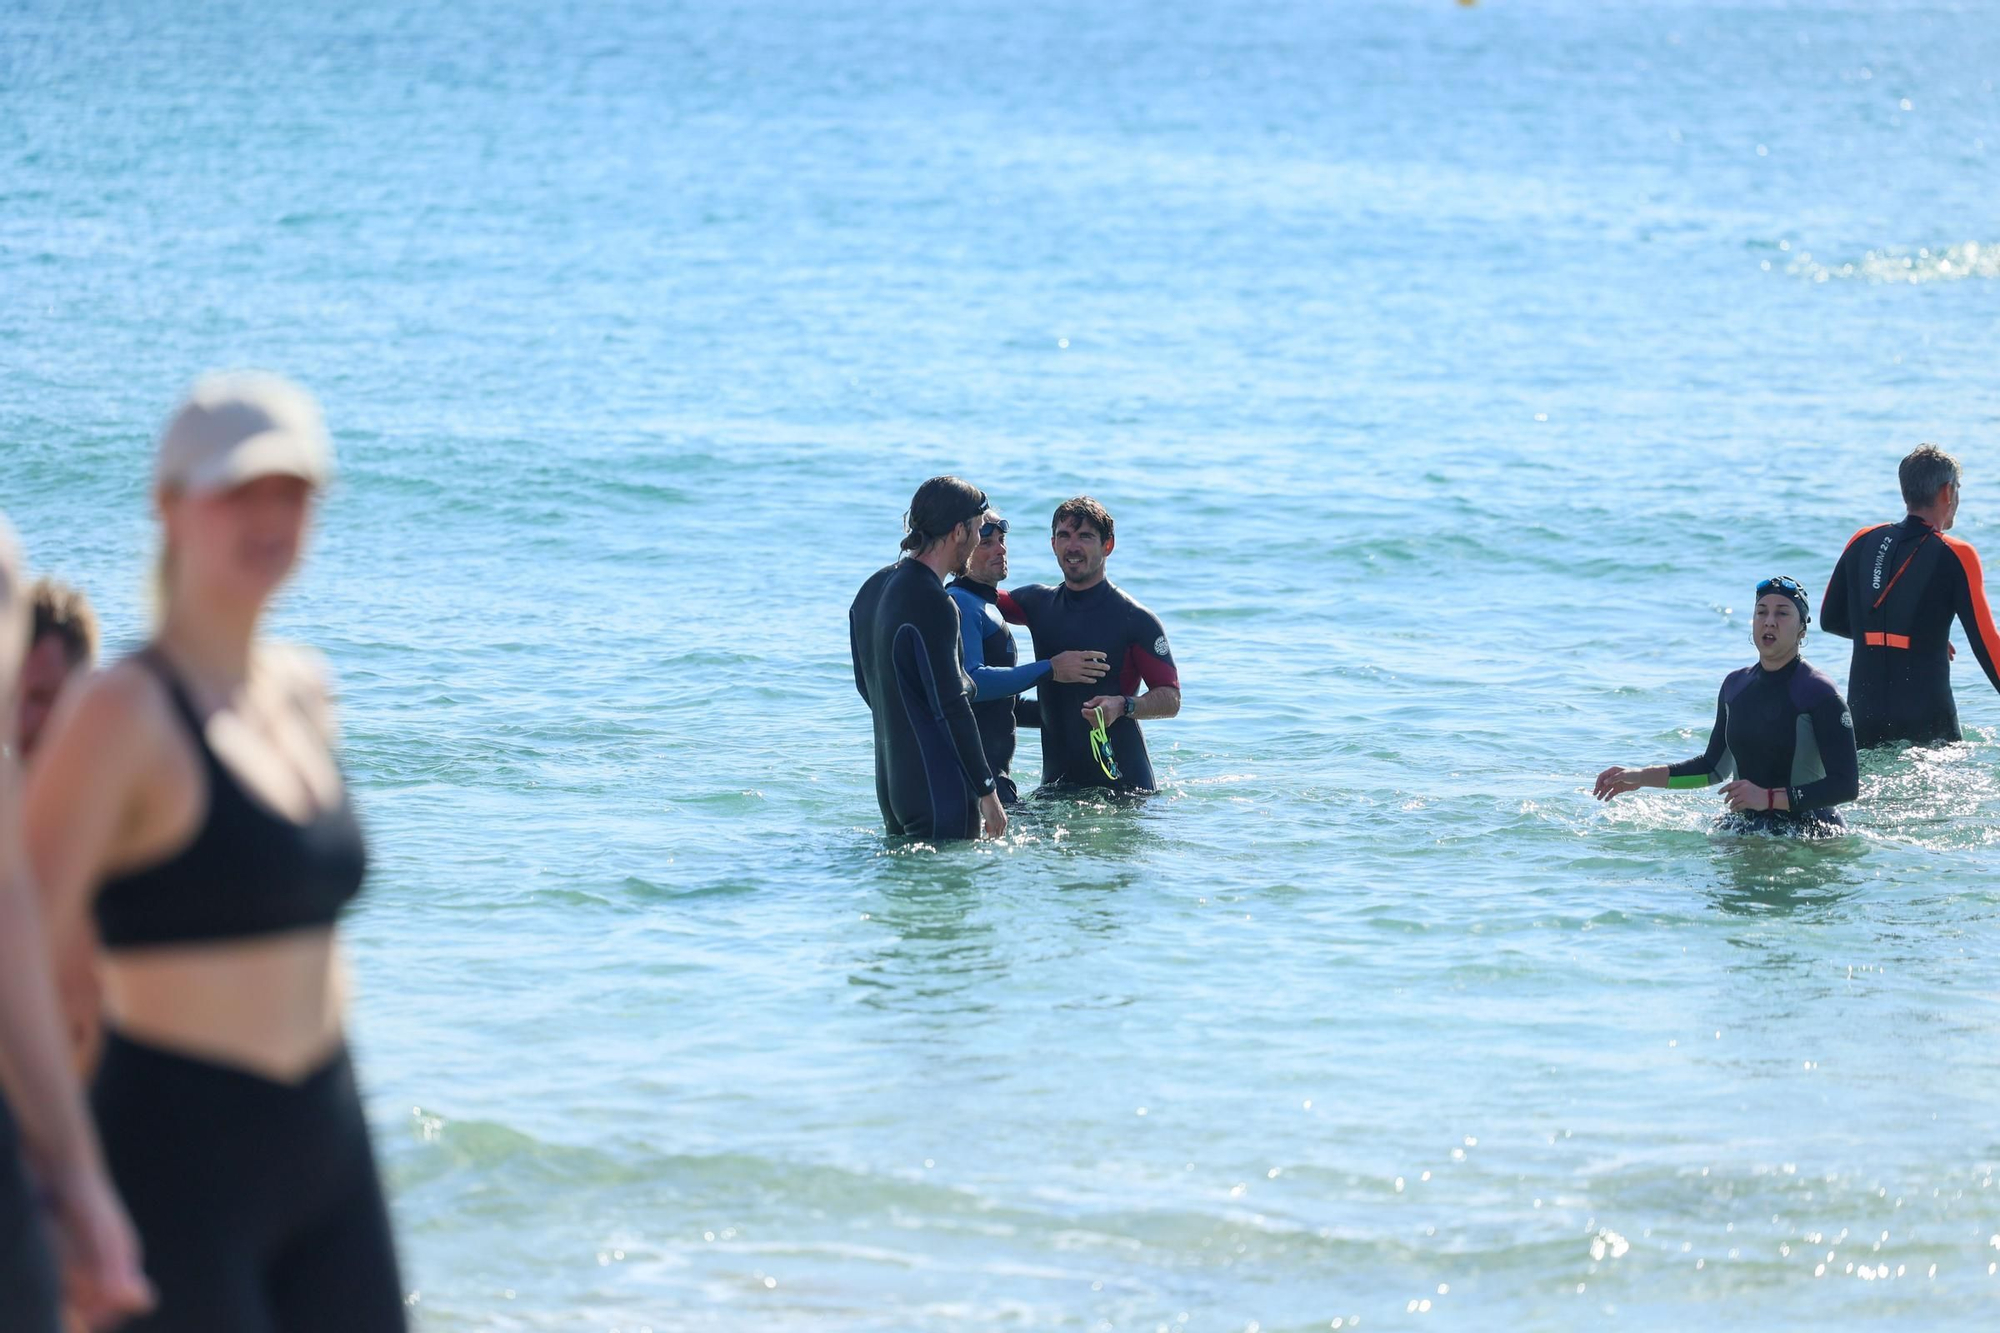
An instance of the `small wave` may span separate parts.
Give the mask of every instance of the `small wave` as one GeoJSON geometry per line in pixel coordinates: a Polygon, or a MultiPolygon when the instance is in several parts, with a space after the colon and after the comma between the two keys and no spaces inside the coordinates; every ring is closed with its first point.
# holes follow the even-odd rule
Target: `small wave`
{"type": "Polygon", "coordinates": [[[1860,261],[1821,262],[1805,251],[1785,267],[1787,273],[1821,283],[1838,279],[1885,283],[1916,284],[1929,282],[2000,278],[2000,247],[1969,241],[1940,249],[1920,248],[1914,251],[1898,248],[1868,251],[1860,261]]]}

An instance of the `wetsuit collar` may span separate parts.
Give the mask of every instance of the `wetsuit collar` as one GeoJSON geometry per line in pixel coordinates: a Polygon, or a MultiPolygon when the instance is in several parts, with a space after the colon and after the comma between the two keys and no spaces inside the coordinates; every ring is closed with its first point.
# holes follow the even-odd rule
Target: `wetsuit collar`
{"type": "Polygon", "coordinates": [[[902,563],[922,570],[943,586],[943,580],[932,567],[915,555],[908,555],[903,558],[902,563]]]}
{"type": "Polygon", "coordinates": [[[1793,658],[1783,666],[1774,670],[1765,668],[1760,660],[1758,664],[1759,670],[1763,677],[1769,679],[1780,679],[1788,676],[1796,670],[1803,660],[1802,654],[1795,654],[1793,658]]]}
{"type": "Polygon", "coordinates": [[[998,587],[965,577],[953,579],[951,587],[967,590],[984,601],[997,604],[998,594],[998,587]]]}

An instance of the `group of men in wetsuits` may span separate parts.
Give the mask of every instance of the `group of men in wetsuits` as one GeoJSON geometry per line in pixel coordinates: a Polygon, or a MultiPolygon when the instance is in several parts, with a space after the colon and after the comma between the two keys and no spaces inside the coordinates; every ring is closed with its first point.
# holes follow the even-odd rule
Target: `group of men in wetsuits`
{"type": "MultiPolygon", "coordinates": [[[[1144,791],[1156,785],[1139,719],[1174,717],[1181,707],[1178,673],[1159,619],[1104,577],[1115,539],[1112,515],[1087,495],[1065,501],[1051,517],[1051,545],[1063,582],[1000,589],[1008,574],[1007,523],[972,484],[947,476],[926,480],[910,502],[901,558],[866,581],[849,612],[856,686],[873,713],[878,799],[890,834],[934,840],[1000,835],[1018,793],[1010,773],[1019,726],[1040,729],[1045,786],[1144,791]],[[1029,627],[1036,658],[1021,664],[1010,625],[1029,627]]],[[[1906,517],[1856,532],[1839,558],[1820,608],[1822,627],[1853,642],[1847,695],[1798,656],[1812,612],[1804,587],[1788,577],[1760,582],[1752,635],[1760,663],[1731,674],[1719,692],[1716,725],[1705,754],[1676,764],[1604,770],[1594,789],[1603,800],[1642,786],[1693,787],[1722,783],[1732,812],[1766,822],[1839,824],[1833,809],[1858,795],[1857,749],[1899,742],[1923,745],[1962,739],[1950,677],[1952,621],[1959,622],[1987,679],[2000,691],[2000,635],[1986,597],[1980,560],[1970,543],[1950,535],[1960,502],[1961,467],[1948,453],[1926,444],[1904,458],[1898,470],[1906,517]]]]}
{"type": "Polygon", "coordinates": [[[1639,787],[1705,787],[1719,782],[1732,815],[1760,827],[1840,826],[1835,807],[1859,796],[1858,749],[1895,743],[1923,745],[1959,741],[1962,735],[1950,679],[1952,621],[1958,620],[1988,681],[2000,691],[2000,637],[1984,592],[1982,567],[1972,544],[1948,534],[1959,511],[1961,472],[1957,459],[1926,444],[1902,459],[1898,477],[1907,512],[1900,522],[1868,526],[1853,536],[1838,560],[1821,606],[1821,625],[1852,642],[1848,694],[1844,700],[1832,680],[1798,656],[1812,614],[1805,589],[1795,580],[1779,576],[1757,584],[1752,634],[1760,662],[1729,675],[1719,692],[1716,721],[1704,754],[1678,763],[1635,769],[1615,766],[1598,775],[1594,795],[1606,800],[1639,787]]]}
{"type": "Polygon", "coordinates": [[[977,486],[943,475],[920,485],[906,514],[902,558],[868,578],[850,608],[850,642],[857,688],[873,715],[876,789],[889,834],[933,841],[1000,836],[1019,791],[1010,772],[1021,725],[1040,730],[1044,787],[1151,791],[1156,781],[1139,720],[1173,718],[1181,708],[1178,673],[1159,619],[1107,579],[1104,566],[1115,548],[1115,520],[1088,495],[1063,502],[1051,519],[1051,547],[1063,575],[1061,584],[999,587],[1009,573],[1008,524],[977,486]],[[1034,644],[1035,660],[1021,664],[1010,625],[1026,625],[1034,644]]]}

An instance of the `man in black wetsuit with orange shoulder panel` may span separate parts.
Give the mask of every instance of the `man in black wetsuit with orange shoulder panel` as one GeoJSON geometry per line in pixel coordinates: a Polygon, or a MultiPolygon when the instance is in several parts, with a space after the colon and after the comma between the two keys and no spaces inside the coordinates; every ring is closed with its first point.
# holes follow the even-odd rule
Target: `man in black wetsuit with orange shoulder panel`
{"type": "Polygon", "coordinates": [[[1950,680],[1950,629],[1954,616],[1963,626],[1973,652],[1989,681],[2000,691],[2000,636],[1987,601],[1979,557],[1969,542],[1949,536],[1959,505],[1960,467],[1956,459],[1933,446],[1924,444],[1901,461],[1899,479],[1908,514],[1900,523],[1871,526],[1855,534],[1838,561],[1822,605],[1821,627],[1853,641],[1848,694],[1858,745],[1868,747],[1902,740],[1918,744],[1959,741],[1961,732],[1950,680]]]}
{"type": "Polygon", "coordinates": [[[1156,616],[1106,579],[1104,566],[1115,545],[1113,519],[1099,502],[1081,495],[1059,506],[1052,519],[1052,548],[1065,577],[1061,586],[1019,586],[999,596],[1003,615],[1030,628],[1038,658],[1051,658],[1070,650],[1102,653],[1116,676],[1093,684],[1045,680],[1039,687],[1045,783],[1145,791],[1157,785],[1139,720],[1176,717],[1181,705],[1180,682],[1164,630],[1156,616]],[[1114,777],[1094,754],[1090,738],[1095,714],[1100,708],[1108,729],[1114,777]]]}

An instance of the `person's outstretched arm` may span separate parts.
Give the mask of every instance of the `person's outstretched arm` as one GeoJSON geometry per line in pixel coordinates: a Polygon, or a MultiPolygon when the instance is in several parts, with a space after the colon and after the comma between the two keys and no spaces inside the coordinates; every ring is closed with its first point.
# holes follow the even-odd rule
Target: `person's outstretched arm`
{"type": "Polygon", "coordinates": [[[1665,780],[1661,785],[1669,789],[1694,789],[1712,785],[1720,780],[1723,759],[1727,751],[1727,720],[1726,707],[1719,694],[1716,715],[1707,745],[1700,755],[1664,766],[1665,780]]]}
{"type": "Polygon", "coordinates": [[[1053,660],[1033,661],[1010,668],[987,664],[984,659],[983,634],[986,604],[974,594],[951,588],[950,594],[959,611],[961,650],[965,673],[972,683],[972,698],[984,701],[1020,694],[1050,675],[1054,665],[1053,660]]]}
{"type": "Polygon", "coordinates": [[[1614,766],[1603,771],[1596,778],[1592,794],[1599,800],[1611,800],[1621,794],[1641,788],[1703,788],[1717,781],[1727,751],[1726,728],[1726,707],[1719,689],[1716,716],[1707,747],[1701,755],[1680,762],[1636,769],[1614,766]]]}

